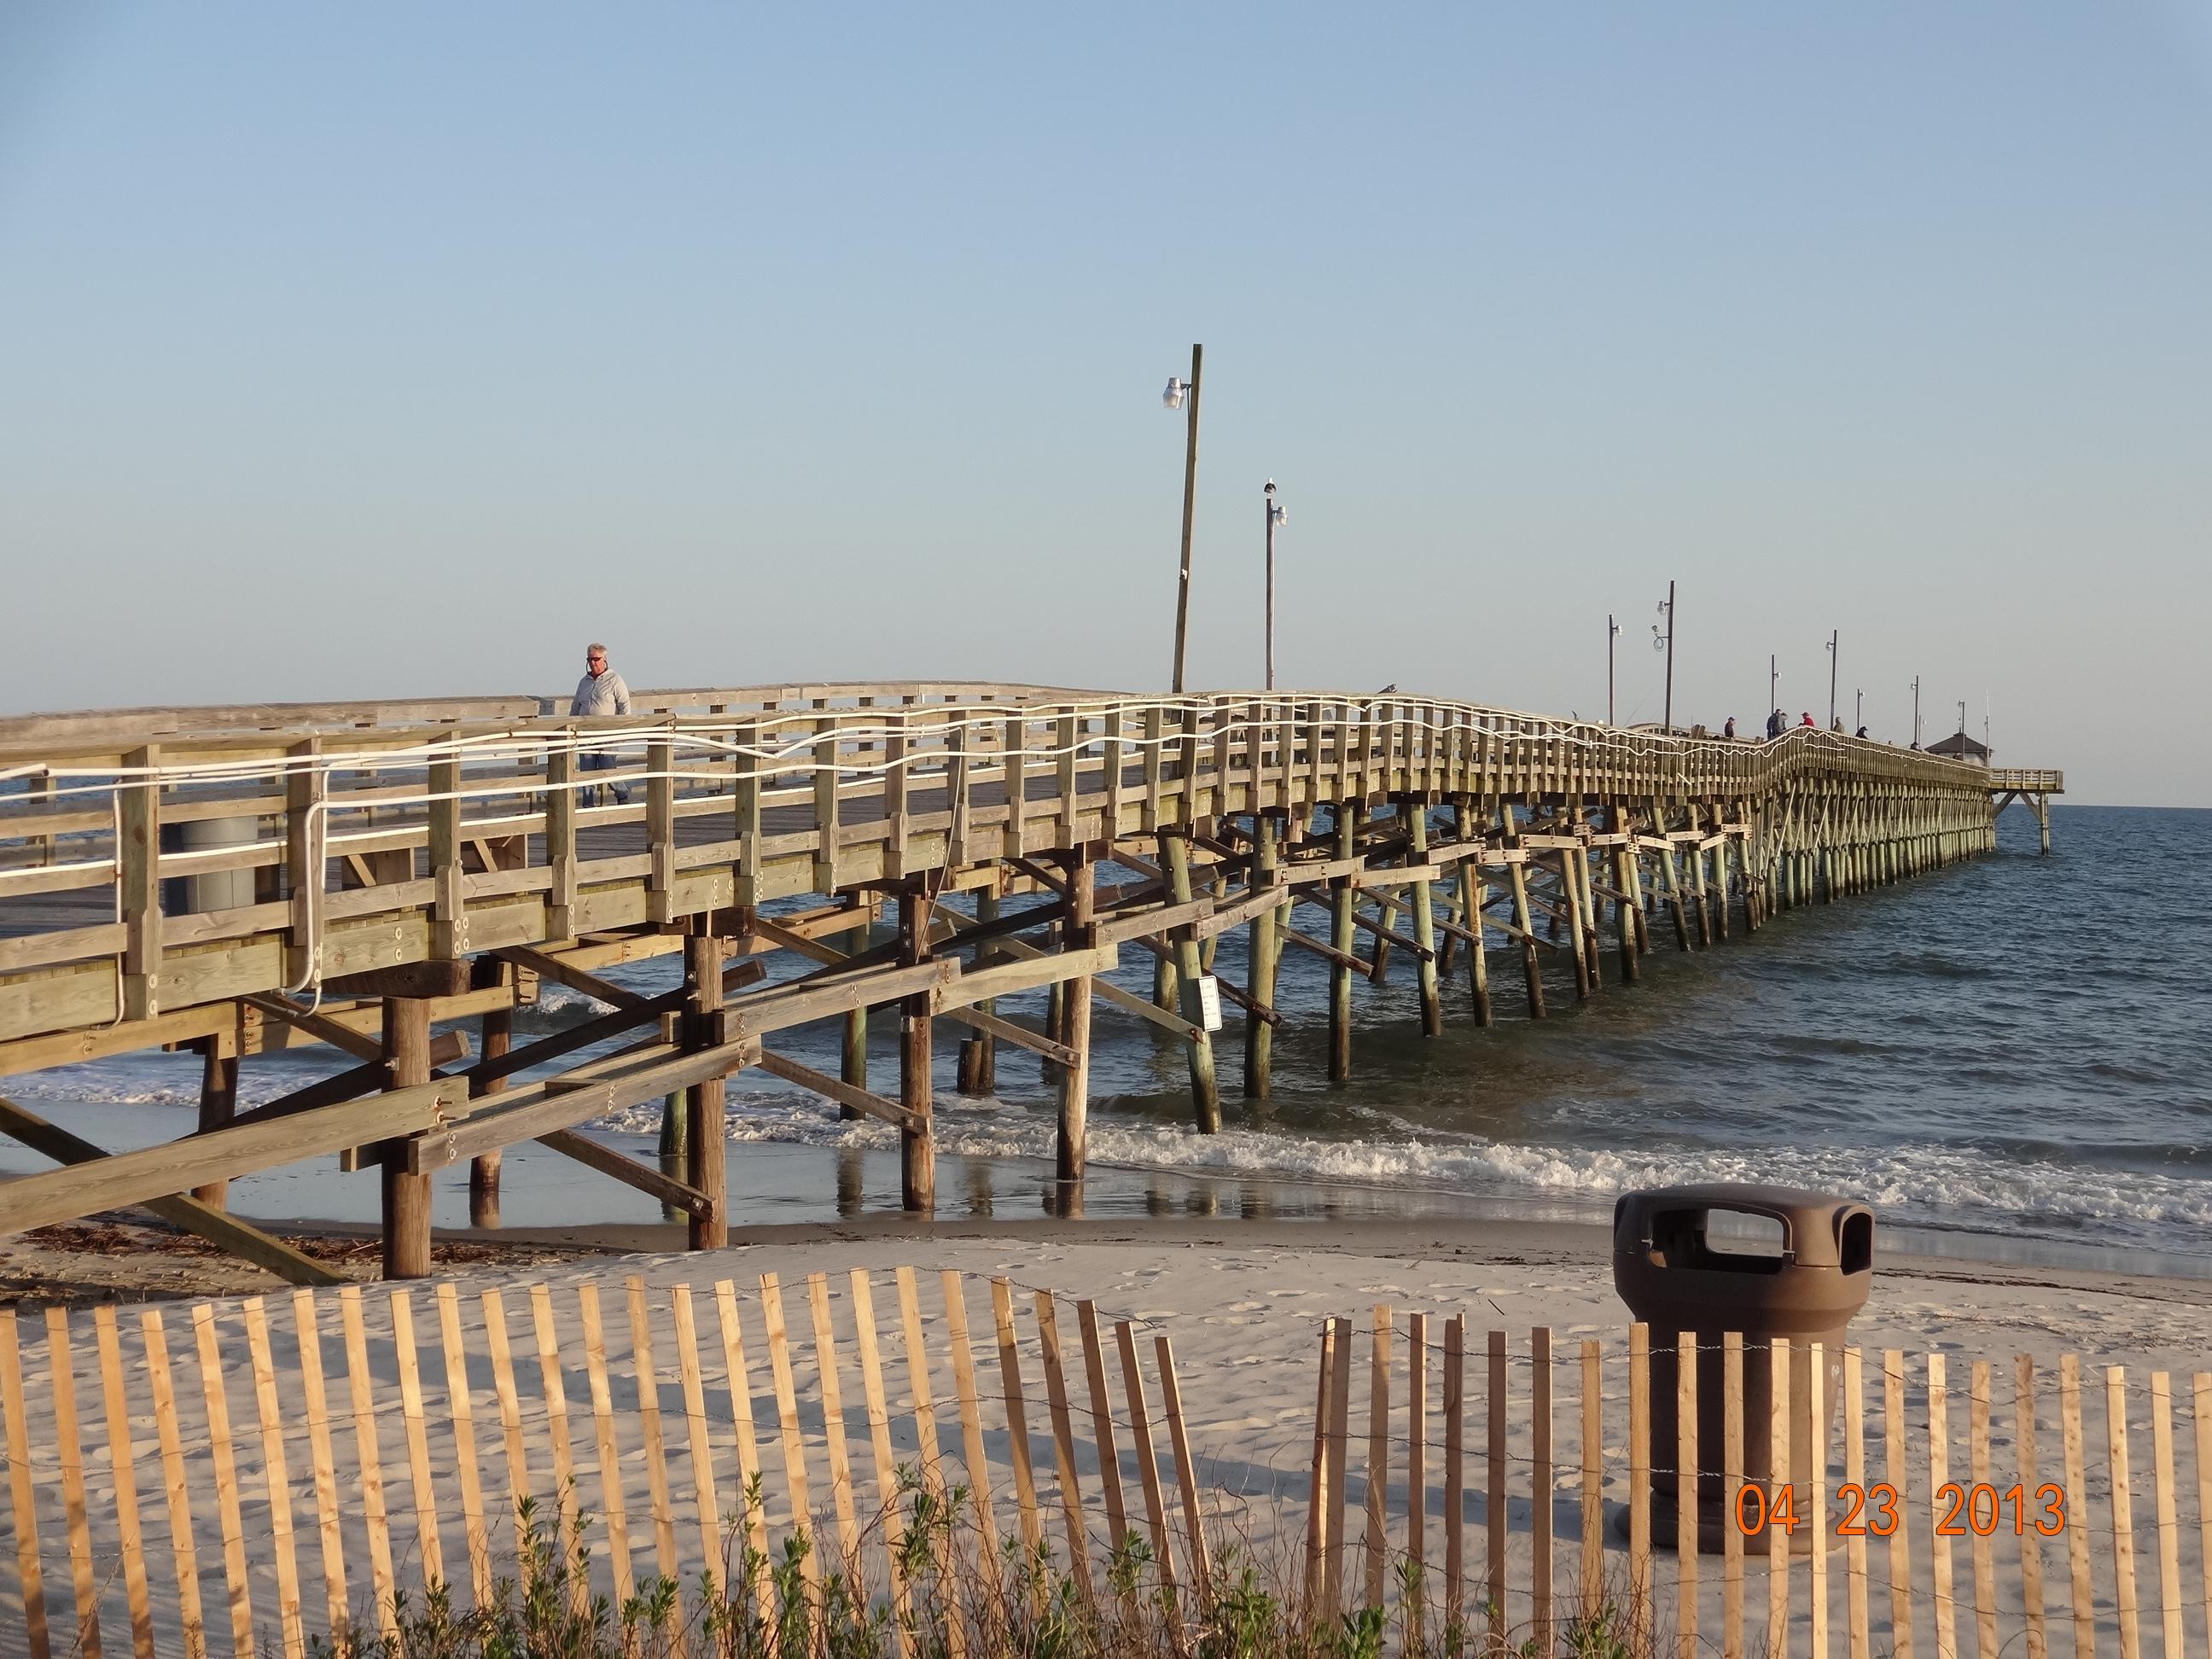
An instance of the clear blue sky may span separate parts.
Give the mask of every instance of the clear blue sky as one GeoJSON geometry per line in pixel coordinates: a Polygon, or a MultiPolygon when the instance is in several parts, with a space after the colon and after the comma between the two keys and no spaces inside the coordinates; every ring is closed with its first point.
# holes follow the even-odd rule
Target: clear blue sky
{"type": "Polygon", "coordinates": [[[2212,601],[2212,5],[2203,0],[1197,8],[155,4],[0,3],[0,554],[11,656],[0,708],[547,689],[573,683],[584,640],[604,636],[635,685],[922,676],[1158,688],[1168,672],[1183,434],[1159,387],[1207,345],[1191,678],[1199,687],[1258,683],[1261,482],[1274,475],[1286,500],[1279,662],[1290,684],[1418,690],[1559,712],[1603,713],[1605,616],[1622,617],[1621,716],[1657,717],[1654,603],[1680,582],[1677,717],[1759,721],[1774,651],[1788,710],[1826,714],[1828,632],[1877,735],[1907,735],[1916,672],[1932,738],[1990,704],[2000,762],[2065,765],[2077,799],[2212,805],[2204,647],[2212,601]]]}

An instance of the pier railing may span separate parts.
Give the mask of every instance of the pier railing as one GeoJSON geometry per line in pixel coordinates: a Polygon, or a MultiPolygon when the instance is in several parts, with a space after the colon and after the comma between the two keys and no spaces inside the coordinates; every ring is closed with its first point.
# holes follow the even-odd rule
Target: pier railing
{"type": "Polygon", "coordinates": [[[1211,817],[1407,793],[1730,801],[1766,795],[1807,777],[1936,799],[1985,795],[1985,769],[1826,732],[1800,729],[1773,743],[1672,737],[1461,702],[1316,693],[1166,698],[910,684],[643,694],[653,715],[244,730],[228,710],[210,730],[55,732],[27,744],[1,724],[0,839],[0,1040],[276,990],[307,991],[331,976],[632,926],[1200,823],[1211,817]]]}

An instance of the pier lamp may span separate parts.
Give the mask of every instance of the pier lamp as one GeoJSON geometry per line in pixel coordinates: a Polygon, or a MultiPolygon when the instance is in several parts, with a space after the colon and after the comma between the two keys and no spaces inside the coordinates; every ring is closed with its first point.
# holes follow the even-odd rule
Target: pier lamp
{"type": "Polygon", "coordinates": [[[1170,691],[1179,696],[1184,690],[1188,615],[1190,583],[1195,471],[1198,452],[1200,385],[1202,377],[1202,344],[1193,344],[1189,380],[1170,377],[1163,395],[1163,406],[1171,411],[1187,407],[1187,451],[1176,627],[1170,691]]]}
{"type": "Polygon", "coordinates": [[[1832,730],[1836,723],[1837,704],[1837,676],[1838,656],[1839,630],[1832,631],[1831,640],[1826,642],[1826,649],[1831,657],[1831,695],[1829,726],[1832,730]]]}
{"type": "Polygon", "coordinates": [[[1662,717],[1663,728],[1670,736],[1673,732],[1671,705],[1675,612],[1675,583],[1670,580],[1668,598],[1657,605],[1658,612],[1666,618],[1664,633],[1656,623],[1652,627],[1654,649],[1666,653],[1665,694],[1662,717]]]}
{"type": "Polygon", "coordinates": [[[1271,477],[1265,483],[1263,491],[1265,528],[1265,689],[1273,691],[1275,683],[1274,653],[1275,598],[1275,533],[1278,527],[1287,521],[1287,509],[1275,499],[1276,483],[1271,477]]]}

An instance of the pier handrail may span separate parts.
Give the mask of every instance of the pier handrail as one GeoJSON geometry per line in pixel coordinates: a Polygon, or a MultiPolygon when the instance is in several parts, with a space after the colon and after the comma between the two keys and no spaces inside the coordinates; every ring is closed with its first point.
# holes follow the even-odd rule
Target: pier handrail
{"type": "Polygon", "coordinates": [[[645,693],[643,717],[441,718],[335,730],[313,720],[269,729],[180,730],[120,748],[106,732],[19,744],[0,726],[0,1040],[269,990],[308,991],[329,977],[751,904],[1261,811],[1306,811],[1328,802],[1399,794],[1599,795],[1736,805],[1811,776],[1987,808],[1987,769],[1813,728],[1768,741],[1672,736],[1455,701],[1325,691],[1165,696],[915,682],[645,693]],[[197,912],[162,903],[164,880],[251,871],[254,902],[197,912]],[[635,791],[629,804],[592,805],[601,784],[635,791]],[[9,905],[34,898],[36,914],[11,921],[9,905]]]}

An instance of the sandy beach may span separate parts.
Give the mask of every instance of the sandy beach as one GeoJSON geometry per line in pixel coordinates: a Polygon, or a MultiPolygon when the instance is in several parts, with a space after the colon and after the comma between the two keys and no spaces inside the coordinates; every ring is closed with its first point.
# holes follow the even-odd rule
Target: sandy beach
{"type": "MultiPolygon", "coordinates": [[[[681,1229],[648,1224],[441,1231],[436,1245],[440,1273],[506,1279],[594,1263],[601,1271],[645,1271],[656,1283],[831,1272],[902,1264],[995,1274],[1099,1302],[1109,1310],[1273,1345],[1304,1340],[1316,1321],[1390,1302],[1516,1331],[1548,1324],[1561,1339],[1615,1333],[1630,1321],[1612,1285],[1609,1235],[1601,1227],[1541,1220],[957,1219],[920,1224],[891,1212],[839,1222],[738,1229],[730,1250],[693,1257],[680,1252],[681,1229]]],[[[1866,1346],[2050,1358],[2063,1351],[2187,1371],[2202,1364],[2212,1329],[2203,1285],[2191,1279],[2024,1262],[1983,1262],[1879,1250],[1872,1298],[1852,1333],[1866,1346]]],[[[0,1297],[28,1310],[52,1302],[225,1297],[279,1291],[274,1277],[166,1230],[117,1218],[0,1241],[0,1297]]],[[[359,1225],[295,1224],[273,1229],[349,1272],[374,1276],[374,1231],[359,1225]]]]}

